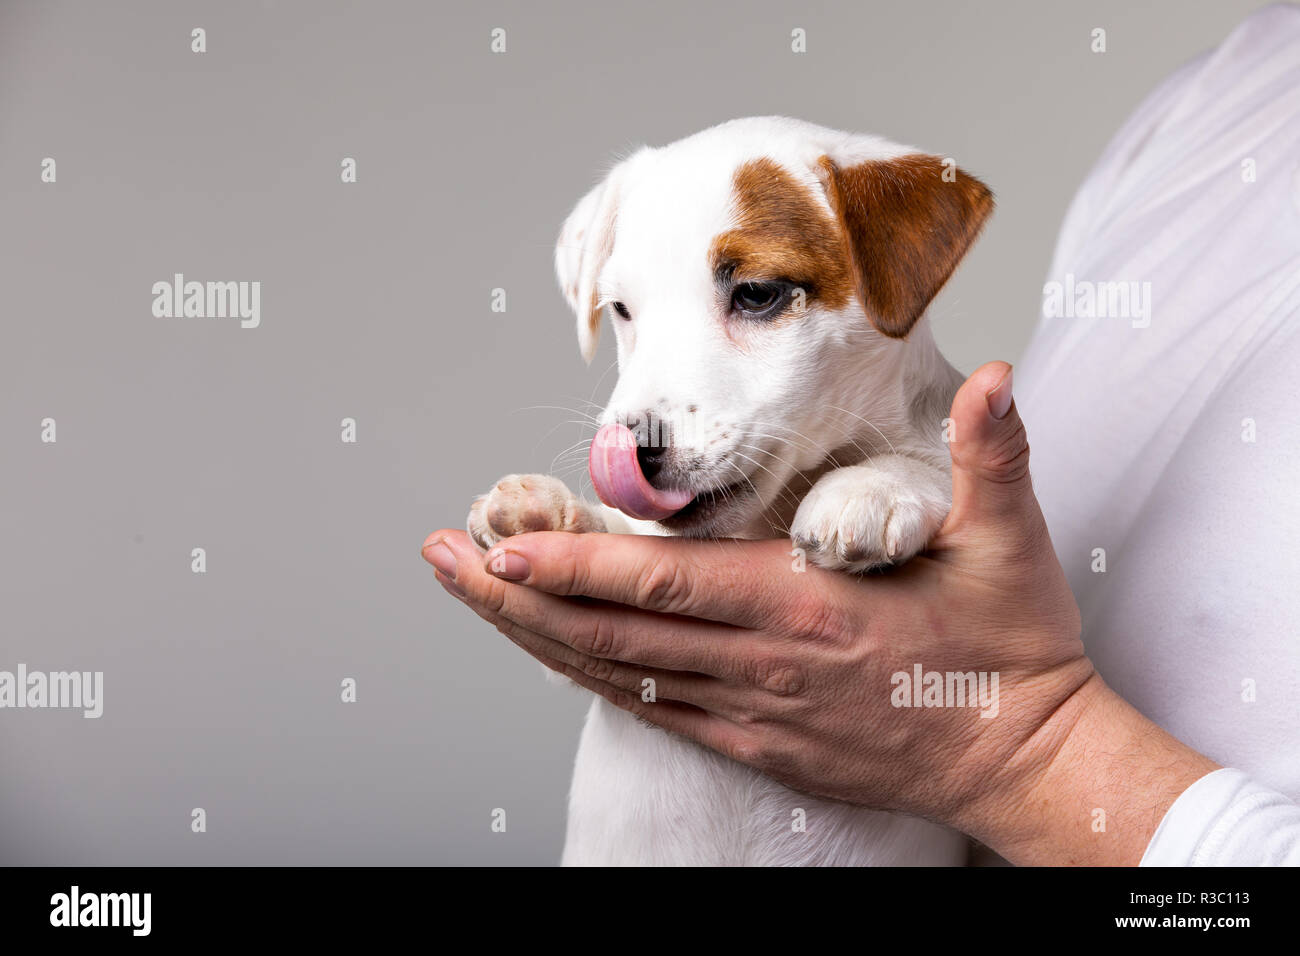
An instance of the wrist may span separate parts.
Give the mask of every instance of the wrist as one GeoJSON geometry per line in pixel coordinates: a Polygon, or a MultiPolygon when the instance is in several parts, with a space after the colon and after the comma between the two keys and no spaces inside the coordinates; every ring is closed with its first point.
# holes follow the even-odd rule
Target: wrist
{"type": "Polygon", "coordinates": [[[962,828],[1017,865],[1137,865],[1167,808],[1187,787],[1219,766],[1172,737],[1126,702],[1093,671],[1016,750],[985,797],[974,803],[962,828]]]}

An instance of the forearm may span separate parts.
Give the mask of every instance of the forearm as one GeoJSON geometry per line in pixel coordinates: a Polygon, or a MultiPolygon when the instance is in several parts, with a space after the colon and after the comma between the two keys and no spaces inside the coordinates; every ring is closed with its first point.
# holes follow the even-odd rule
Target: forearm
{"type": "Polygon", "coordinates": [[[1181,743],[1133,708],[1094,674],[1037,730],[1006,765],[1001,785],[971,807],[961,827],[1014,863],[1021,865],[1137,865],[1168,808],[1189,785],[1219,767],[1214,762],[1181,743]]]}

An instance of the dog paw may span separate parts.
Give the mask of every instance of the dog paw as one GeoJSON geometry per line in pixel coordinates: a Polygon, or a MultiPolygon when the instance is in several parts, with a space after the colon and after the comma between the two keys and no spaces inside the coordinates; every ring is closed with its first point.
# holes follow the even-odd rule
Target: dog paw
{"type": "Polygon", "coordinates": [[[605,530],[603,521],[597,512],[570,491],[561,480],[546,475],[509,475],[502,479],[486,494],[476,499],[470,509],[467,526],[470,536],[479,547],[488,550],[502,539],[518,534],[537,531],[596,532],[605,530]]]}
{"type": "Polygon", "coordinates": [[[791,528],[792,543],[822,568],[858,573],[904,562],[925,548],[943,521],[950,507],[949,491],[935,468],[893,455],[890,461],[840,468],[823,475],[800,504],[791,528]]]}

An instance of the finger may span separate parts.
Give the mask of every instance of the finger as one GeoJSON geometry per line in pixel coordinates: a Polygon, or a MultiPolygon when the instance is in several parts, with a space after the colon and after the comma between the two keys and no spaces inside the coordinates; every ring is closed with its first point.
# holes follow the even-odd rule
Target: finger
{"type": "Polygon", "coordinates": [[[583,595],[658,612],[678,614],[752,628],[763,627],[787,613],[800,594],[803,575],[795,573],[789,541],[752,541],[724,540],[704,542],[671,537],[543,532],[516,536],[495,546],[489,553],[486,565],[497,576],[524,584],[530,588],[560,595],[583,595]]]}
{"type": "Polygon", "coordinates": [[[600,681],[649,701],[666,700],[689,704],[697,708],[722,715],[732,712],[742,691],[733,685],[705,675],[665,670],[583,655],[567,645],[532,631],[512,621],[503,619],[493,622],[499,631],[528,653],[542,662],[555,661],[563,663],[596,681],[600,681]]]}
{"type": "Polygon", "coordinates": [[[550,669],[567,677],[575,683],[597,694],[615,706],[667,731],[681,735],[734,759],[740,759],[757,748],[747,742],[751,735],[741,728],[715,715],[689,705],[668,700],[660,700],[652,703],[643,701],[641,697],[589,676],[571,665],[557,659],[538,657],[540,661],[550,669]]]}
{"type": "MultiPolygon", "coordinates": [[[[766,752],[756,730],[740,726],[713,712],[670,698],[650,702],[642,700],[640,695],[593,677],[578,666],[525,648],[544,665],[603,698],[615,706],[667,731],[679,734],[737,761],[758,766],[766,752]]],[[[470,544],[463,532],[445,530],[429,535],[422,552],[437,569],[436,577],[450,591],[465,600],[479,615],[492,622],[488,609],[469,600],[469,592],[460,585],[455,553],[448,545],[455,545],[458,552],[470,544]]],[[[791,683],[788,674],[780,674],[784,687],[776,689],[778,693],[795,693],[801,688],[798,679],[791,683]]],[[[496,586],[509,587],[505,582],[496,581],[496,586]]]]}
{"type": "Polygon", "coordinates": [[[952,432],[950,447],[953,465],[953,505],[943,531],[981,526],[987,529],[996,528],[1004,539],[1014,526],[1037,532],[1044,522],[1032,487],[1029,470],[1029,448],[1026,431],[1012,398],[1012,368],[1005,362],[992,362],[976,370],[957,392],[951,408],[952,432]]]}
{"type": "Polygon", "coordinates": [[[453,578],[460,597],[488,620],[506,619],[561,643],[585,656],[675,671],[686,671],[743,681],[751,671],[759,642],[747,631],[714,622],[658,614],[621,605],[583,603],[500,579],[485,570],[480,553],[463,531],[434,533],[423,553],[433,563],[446,560],[437,549],[445,548],[455,566],[439,568],[441,574],[453,578]]]}

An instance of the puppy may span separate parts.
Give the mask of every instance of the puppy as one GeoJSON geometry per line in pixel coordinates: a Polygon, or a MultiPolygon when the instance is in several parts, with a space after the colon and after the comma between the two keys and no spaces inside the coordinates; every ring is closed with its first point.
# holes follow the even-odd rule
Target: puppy
{"type": "MultiPolygon", "coordinates": [[[[582,354],[591,361],[606,306],[617,337],[619,378],[591,448],[591,477],[604,506],[588,504],[551,476],[509,476],[472,504],[469,534],[484,549],[517,532],[546,530],[792,539],[796,552],[824,568],[859,573],[905,561],[924,548],[950,509],[951,479],[945,420],[962,377],[939,355],[924,311],[975,239],[994,205],[990,190],[950,162],[873,136],[840,132],[790,119],[767,117],[730,121],[659,149],[643,148],[620,163],[579,202],[563,226],[554,258],[563,294],[575,312],[582,354]]],[[[964,839],[931,823],[799,795],[741,764],[644,724],[599,698],[589,712],[577,756],[563,861],[567,865],[867,865],[962,864],[964,839]],[[807,832],[794,832],[791,813],[801,807],[808,817],[807,832]]]]}

